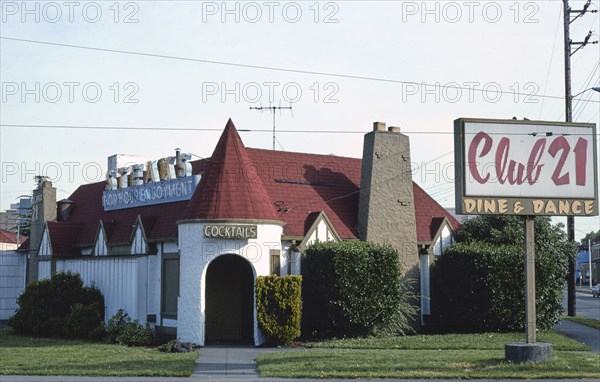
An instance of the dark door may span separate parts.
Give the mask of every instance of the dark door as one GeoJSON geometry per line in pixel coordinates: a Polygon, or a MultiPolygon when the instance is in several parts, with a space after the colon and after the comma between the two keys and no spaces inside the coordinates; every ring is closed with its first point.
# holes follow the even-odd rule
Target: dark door
{"type": "Polygon", "coordinates": [[[217,342],[221,341],[236,342],[253,342],[253,290],[254,286],[252,269],[249,263],[241,257],[236,255],[223,255],[211,262],[208,268],[206,278],[205,306],[206,324],[205,330],[207,342],[217,342]]]}

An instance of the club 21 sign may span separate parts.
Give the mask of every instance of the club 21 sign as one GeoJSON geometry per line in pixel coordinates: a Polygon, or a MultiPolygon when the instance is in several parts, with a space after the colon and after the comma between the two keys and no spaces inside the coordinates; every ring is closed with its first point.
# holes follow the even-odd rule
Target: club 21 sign
{"type": "Polygon", "coordinates": [[[595,124],[483,119],[457,119],[454,126],[456,185],[456,211],[460,214],[553,215],[598,216],[597,140],[595,124]]]}

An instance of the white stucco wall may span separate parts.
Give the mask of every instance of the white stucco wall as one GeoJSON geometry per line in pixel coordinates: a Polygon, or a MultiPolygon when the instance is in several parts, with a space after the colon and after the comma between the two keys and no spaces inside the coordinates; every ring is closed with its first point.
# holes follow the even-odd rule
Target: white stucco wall
{"type": "Polygon", "coordinates": [[[6,320],[13,315],[17,307],[17,299],[23,291],[25,286],[26,256],[13,250],[0,250],[0,320],[6,320]]]}
{"type": "MultiPolygon", "coordinates": [[[[205,290],[206,270],[211,261],[222,255],[232,254],[240,256],[248,261],[252,268],[255,281],[257,276],[269,275],[270,271],[269,249],[282,249],[281,244],[282,226],[275,224],[258,224],[254,222],[246,222],[245,224],[257,224],[257,235],[257,239],[232,240],[205,238],[203,234],[204,223],[210,223],[201,221],[186,221],[179,223],[180,264],[180,296],[178,302],[177,338],[184,342],[191,342],[203,346],[205,341],[205,290]]],[[[256,318],[256,306],[254,302],[254,344],[257,346],[265,342],[265,338],[259,331],[256,318]]],[[[231,224],[244,224],[240,221],[231,221],[231,224]]],[[[220,225],[228,222],[219,222],[220,225]]]]}

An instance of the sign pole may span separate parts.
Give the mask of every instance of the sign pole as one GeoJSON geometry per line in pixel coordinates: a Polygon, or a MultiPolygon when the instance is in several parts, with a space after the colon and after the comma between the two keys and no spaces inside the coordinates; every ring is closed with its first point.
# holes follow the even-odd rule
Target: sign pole
{"type": "Polygon", "coordinates": [[[525,217],[525,293],[526,333],[526,343],[531,344],[536,344],[536,310],[535,287],[535,241],[534,216],[529,215],[525,217]]]}

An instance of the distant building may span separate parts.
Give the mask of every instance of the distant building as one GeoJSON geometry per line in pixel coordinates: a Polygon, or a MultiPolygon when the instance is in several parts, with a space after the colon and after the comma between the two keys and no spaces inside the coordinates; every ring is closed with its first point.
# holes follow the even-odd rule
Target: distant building
{"type": "MultiPolygon", "coordinates": [[[[593,285],[600,283],[600,243],[595,243],[591,245],[592,267],[591,272],[592,282],[593,285]]],[[[582,278],[582,283],[585,285],[589,285],[589,277],[590,273],[589,270],[588,251],[583,252],[582,250],[581,254],[582,260],[578,268],[580,270],[582,278]]],[[[578,257],[578,265],[579,263],[579,255],[578,257]]]]}
{"type": "Polygon", "coordinates": [[[394,127],[387,129],[384,123],[374,123],[374,130],[365,135],[362,159],[246,148],[230,119],[225,128],[210,159],[189,162],[189,156],[177,150],[175,156],[120,168],[119,156],[111,156],[107,181],[81,186],[67,199],[56,202],[56,189],[46,180],[34,191],[30,240],[22,246],[30,251],[29,280],[46,278],[59,271],[78,271],[87,283],[95,282],[105,296],[107,319],[122,307],[134,318],[185,341],[203,345],[210,340],[243,340],[259,345],[265,341],[257,324],[254,297],[254,283],[257,276],[273,274],[300,274],[302,252],[313,241],[365,240],[390,244],[398,250],[404,272],[420,282],[421,313],[429,314],[429,265],[452,240],[452,235],[461,223],[411,180],[409,139],[394,127]]]}
{"type": "Polygon", "coordinates": [[[18,203],[11,204],[9,209],[3,212],[0,212],[0,229],[16,233],[19,225],[28,224],[29,222],[31,207],[32,202],[30,198],[21,198],[18,203]]]}
{"type": "MultiPolygon", "coordinates": [[[[6,230],[0,229],[0,320],[6,320],[13,315],[17,307],[17,298],[22,292],[25,285],[26,260],[24,256],[15,251],[19,245],[17,234],[6,230]]],[[[28,238],[20,237],[24,241],[28,238]]]]}

